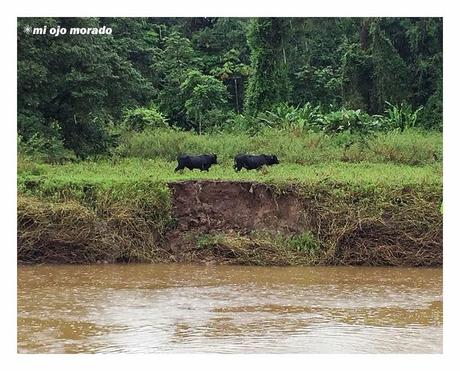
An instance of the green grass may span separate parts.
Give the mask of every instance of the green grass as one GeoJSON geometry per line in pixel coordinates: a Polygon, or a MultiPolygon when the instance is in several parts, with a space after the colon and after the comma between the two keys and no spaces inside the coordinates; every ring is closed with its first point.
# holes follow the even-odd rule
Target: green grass
{"type": "Polygon", "coordinates": [[[230,161],[226,161],[212,167],[208,172],[192,171],[185,169],[182,173],[173,171],[177,163],[159,160],[124,159],[119,161],[106,160],[94,162],[87,161],[62,165],[38,164],[32,164],[24,165],[18,169],[18,185],[20,190],[25,190],[28,183],[37,183],[41,189],[73,185],[78,186],[91,184],[103,187],[110,187],[124,184],[166,182],[201,179],[247,181],[255,181],[273,184],[287,184],[291,183],[312,184],[323,182],[352,185],[364,187],[373,186],[381,186],[400,187],[408,185],[417,185],[438,186],[442,185],[442,168],[441,164],[418,166],[399,165],[388,163],[384,164],[368,163],[345,163],[341,162],[309,165],[289,164],[281,164],[265,168],[259,171],[245,171],[235,172],[230,161]]]}
{"type": "Polygon", "coordinates": [[[374,136],[361,137],[347,132],[333,135],[328,135],[321,133],[266,129],[253,136],[246,133],[237,134],[231,133],[219,133],[199,135],[189,132],[164,129],[158,129],[150,131],[126,134],[121,138],[121,143],[115,152],[122,157],[134,157],[148,159],[163,159],[169,161],[175,160],[178,154],[185,153],[197,154],[202,153],[216,153],[221,160],[229,160],[239,153],[256,153],[275,154],[285,163],[293,163],[307,165],[339,161],[350,162],[358,162],[389,163],[415,165],[436,163],[442,161],[442,134],[438,132],[429,132],[412,129],[401,132],[378,133],[374,136]]]}
{"type": "Polygon", "coordinates": [[[362,187],[437,186],[442,186],[442,134],[438,132],[429,132],[412,129],[401,132],[389,132],[363,138],[347,133],[343,133],[330,136],[320,133],[301,132],[271,129],[262,130],[258,135],[219,133],[202,135],[169,129],[158,129],[140,133],[125,133],[115,155],[101,160],[85,161],[61,165],[41,164],[20,157],[18,168],[18,188],[20,192],[40,192],[50,194],[62,188],[75,189],[90,185],[106,189],[121,189],[119,185],[142,188],[141,184],[162,183],[181,180],[204,179],[254,181],[283,185],[294,183],[309,184],[325,183],[362,187]],[[259,171],[247,171],[235,172],[232,166],[234,155],[241,152],[276,154],[280,160],[281,164],[259,171]],[[217,153],[219,164],[214,166],[207,172],[185,170],[181,173],[174,173],[178,153],[217,153]]]}

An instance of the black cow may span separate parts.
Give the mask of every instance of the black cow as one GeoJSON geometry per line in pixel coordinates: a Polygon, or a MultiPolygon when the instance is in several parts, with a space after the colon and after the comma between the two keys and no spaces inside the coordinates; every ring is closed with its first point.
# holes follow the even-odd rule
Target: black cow
{"type": "Polygon", "coordinates": [[[255,169],[259,169],[265,165],[269,166],[280,163],[275,155],[250,155],[240,154],[234,157],[234,167],[236,171],[240,171],[242,167],[248,170],[255,169]]]}
{"type": "Polygon", "coordinates": [[[187,167],[189,170],[198,169],[201,171],[205,170],[208,171],[212,164],[217,164],[217,156],[214,154],[205,155],[200,155],[196,156],[190,155],[181,155],[177,158],[178,164],[175,171],[182,170],[187,167]]]}

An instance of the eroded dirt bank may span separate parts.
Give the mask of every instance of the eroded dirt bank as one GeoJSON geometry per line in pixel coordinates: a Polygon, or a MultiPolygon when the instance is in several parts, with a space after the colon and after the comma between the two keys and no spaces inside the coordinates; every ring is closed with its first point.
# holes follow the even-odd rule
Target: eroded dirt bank
{"type": "Polygon", "coordinates": [[[271,187],[264,184],[249,182],[210,181],[186,181],[169,184],[173,197],[173,212],[178,221],[177,230],[182,231],[195,230],[203,233],[233,230],[245,233],[253,230],[264,229],[276,230],[282,232],[298,232],[302,230],[303,219],[305,207],[299,198],[289,193],[276,195],[271,187]]]}
{"type": "MultiPolygon", "coordinates": [[[[152,199],[148,204],[143,198],[136,204],[129,200],[124,203],[108,203],[106,193],[100,201],[97,191],[86,192],[80,200],[52,201],[22,196],[18,201],[18,262],[23,263],[163,262],[209,262],[231,264],[272,265],[305,265],[324,264],[349,265],[438,266],[442,264],[442,216],[439,209],[442,196],[438,190],[417,189],[381,190],[351,187],[346,185],[324,184],[277,186],[253,182],[200,180],[175,182],[167,185],[169,195],[160,203],[152,199]]],[[[153,188],[150,192],[163,192],[161,187],[153,188]]]]}
{"type": "Polygon", "coordinates": [[[358,192],[334,194],[320,189],[311,192],[295,187],[280,189],[265,184],[250,182],[207,181],[183,181],[169,184],[173,197],[173,213],[178,225],[167,236],[168,245],[173,254],[187,261],[203,260],[235,262],[246,264],[264,264],[272,258],[275,264],[330,264],[433,266],[442,265],[442,219],[436,210],[424,208],[421,204],[431,201],[421,200],[408,190],[379,204],[369,195],[358,192]]]}

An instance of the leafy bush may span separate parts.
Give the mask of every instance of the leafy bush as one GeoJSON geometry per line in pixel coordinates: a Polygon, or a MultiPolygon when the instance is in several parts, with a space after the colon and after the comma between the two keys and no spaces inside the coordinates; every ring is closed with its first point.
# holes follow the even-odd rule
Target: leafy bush
{"type": "Polygon", "coordinates": [[[298,71],[294,73],[296,79],[294,83],[298,91],[297,94],[301,100],[305,100],[325,104],[331,104],[335,106],[341,102],[342,82],[341,76],[341,71],[331,66],[315,66],[308,63],[300,67],[298,71]]]}
{"type": "Polygon", "coordinates": [[[61,163],[67,161],[76,159],[75,152],[64,147],[64,144],[61,138],[61,128],[57,122],[52,122],[48,129],[49,135],[45,136],[42,132],[37,132],[31,136],[27,141],[20,135],[18,135],[17,142],[19,156],[28,157],[40,162],[53,163],[61,163]]]}
{"type": "Polygon", "coordinates": [[[148,128],[153,128],[168,127],[167,119],[163,115],[156,106],[153,105],[147,108],[143,107],[129,109],[125,111],[123,123],[126,128],[134,131],[141,132],[148,128]]]}
{"type": "Polygon", "coordinates": [[[321,112],[320,106],[313,106],[309,101],[303,106],[294,107],[285,103],[279,105],[272,111],[267,111],[258,115],[257,120],[263,123],[265,127],[278,128],[299,131],[309,128],[319,119],[321,112]]]}
{"type": "Polygon", "coordinates": [[[229,115],[227,119],[219,129],[220,132],[227,133],[240,133],[244,132],[250,134],[254,134],[257,130],[257,121],[251,116],[240,114],[236,114],[234,113],[229,115]]]}
{"type": "Polygon", "coordinates": [[[307,231],[299,234],[295,234],[291,236],[288,242],[296,251],[308,253],[314,255],[320,247],[318,242],[311,232],[307,231]]]}
{"type": "Polygon", "coordinates": [[[318,124],[324,133],[338,133],[347,131],[362,135],[370,134],[380,129],[381,125],[378,116],[372,116],[360,110],[361,109],[355,110],[342,109],[338,111],[334,111],[319,117],[318,124]]]}
{"type": "Polygon", "coordinates": [[[427,101],[426,105],[421,114],[420,118],[421,126],[426,129],[431,129],[442,130],[443,124],[443,115],[442,92],[442,88],[439,88],[427,101]]]}
{"type": "Polygon", "coordinates": [[[207,111],[203,113],[202,118],[203,127],[206,132],[211,132],[220,129],[225,126],[225,123],[229,120],[233,119],[236,114],[232,111],[223,110],[216,108],[207,111]]]}
{"type": "Polygon", "coordinates": [[[418,107],[414,112],[412,106],[404,102],[399,105],[393,105],[386,101],[387,108],[385,110],[385,115],[382,119],[383,124],[385,128],[390,129],[399,129],[401,132],[409,128],[413,128],[419,126],[419,113],[423,110],[422,106],[418,107]]]}

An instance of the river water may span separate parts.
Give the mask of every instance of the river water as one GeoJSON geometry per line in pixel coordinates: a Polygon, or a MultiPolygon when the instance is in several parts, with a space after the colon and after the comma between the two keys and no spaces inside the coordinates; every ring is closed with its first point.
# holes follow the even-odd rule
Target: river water
{"type": "Polygon", "coordinates": [[[101,353],[116,352],[139,353],[168,352],[281,353],[442,353],[442,269],[412,268],[338,267],[271,267],[168,265],[133,265],[51,266],[18,267],[18,353],[101,353]]]}

